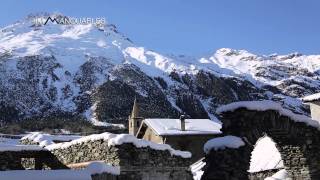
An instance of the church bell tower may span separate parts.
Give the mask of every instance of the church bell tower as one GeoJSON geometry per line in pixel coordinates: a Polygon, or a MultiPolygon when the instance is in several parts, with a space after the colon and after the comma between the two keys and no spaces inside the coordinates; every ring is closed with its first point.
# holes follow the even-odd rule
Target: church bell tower
{"type": "Polygon", "coordinates": [[[139,117],[139,106],[137,102],[137,100],[135,97],[133,107],[130,117],[129,115],[129,125],[128,123],[129,134],[131,134],[135,136],[136,136],[138,129],[139,129],[143,119],[142,117],[139,117]]]}

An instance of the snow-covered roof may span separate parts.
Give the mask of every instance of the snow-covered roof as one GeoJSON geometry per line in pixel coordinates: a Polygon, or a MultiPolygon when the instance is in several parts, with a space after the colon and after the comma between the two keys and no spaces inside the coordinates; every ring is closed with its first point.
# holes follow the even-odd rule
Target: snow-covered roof
{"type": "Polygon", "coordinates": [[[107,164],[103,162],[92,162],[87,166],[86,170],[90,172],[91,175],[95,174],[108,173],[116,175],[120,175],[120,167],[118,166],[113,166],[109,164],[107,164]]]}
{"type": "Polygon", "coordinates": [[[205,153],[209,153],[211,149],[217,150],[221,149],[230,148],[238,148],[245,145],[245,144],[241,138],[240,137],[232,136],[229,135],[229,136],[220,137],[216,138],[214,138],[206,142],[203,149],[205,153]]]}
{"type": "Polygon", "coordinates": [[[83,136],[71,135],[55,135],[45,134],[38,132],[33,132],[27,135],[22,138],[21,139],[21,140],[28,139],[35,142],[39,143],[39,145],[43,147],[46,146],[51,145],[49,144],[54,144],[54,141],[69,141],[77,139],[82,137],[83,136]]]}
{"type": "Polygon", "coordinates": [[[303,101],[305,102],[309,102],[316,101],[320,100],[320,93],[315,93],[317,94],[313,94],[302,98],[303,101]]]}
{"type": "Polygon", "coordinates": [[[126,134],[114,134],[106,132],[107,133],[89,135],[69,142],[53,144],[45,147],[46,149],[50,150],[61,149],[69,147],[72,145],[91,141],[99,140],[103,140],[107,142],[109,147],[110,146],[121,145],[121,144],[126,143],[131,143],[137,147],[137,148],[148,147],[157,150],[168,150],[171,154],[172,155],[179,156],[183,158],[191,158],[191,153],[187,151],[182,151],[173,149],[170,145],[164,144],[159,144],[141,139],[139,139],[132,135],[126,134]]]}
{"type": "Polygon", "coordinates": [[[234,111],[237,109],[241,108],[245,108],[249,110],[263,111],[272,110],[278,111],[281,115],[286,116],[297,122],[302,122],[306,123],[306,124],[317,128],[320,129],[320,125],[319,122],[308,117],[303,115],[293,113],[293,112],[287,109],[284,109],[280,104],[270,100],[265,100],[261,101],[244,101],[236,102],[226,105],[217,108],[216,112],[219,114],[229,111],[234,111]]]}
{"type": "Polygon", "coordinates": [[[181,121],[178,119],[145,119],[144,122],[158,135],[189,135],[210,134],[220,134],[221,132],[220,130],[222,126],[218,123],[208,119],[185,119],[185,131],[181,131],[181,124],[180,126],[181,121]]]}

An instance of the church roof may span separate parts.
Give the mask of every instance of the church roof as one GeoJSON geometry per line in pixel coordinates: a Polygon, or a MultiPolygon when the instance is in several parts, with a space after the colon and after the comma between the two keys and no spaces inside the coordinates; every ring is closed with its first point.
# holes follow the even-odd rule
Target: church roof
{"type": "Polygon", "coordinates": [[[180,126],[180,120],[178,119],[145,119],[144,122],[146,124],[158,135],[190,135],[211,134],[220,134],[221,124],[217,122],[215,122],[209,119],[186,119],[185,122],[185,131],[181,131],[180,126]]]}

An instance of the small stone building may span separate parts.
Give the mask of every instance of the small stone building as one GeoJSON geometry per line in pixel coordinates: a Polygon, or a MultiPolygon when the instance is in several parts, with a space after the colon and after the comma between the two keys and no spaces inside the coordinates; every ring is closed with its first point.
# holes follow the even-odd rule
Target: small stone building
{"type": "Polygon", "coordinates": [[[208,119],[144,119],[136,135],[137,138],[143,139],[154,142],[162,144],[168,144],[174,148],[179,150],[188,151],[192,153],[192,163],[198,160],[204,156],[203,151],[203,145],[210,139],[217,136],[221,133],[220,131],[221,125],[208,119]]]}
{"type": "Polygon", "coordinates": [[[192,157],[191,161],[195,162],[203,157],[204,157],[203,150],[203,146],[208,140],[218,136],[221,134],[220,127],[221,129],[221,124],[213,121],[209,119],[186,119],[182,116],[178,119],[145,119],[139,116],[139,107],[137,101],[135,99],[131,115],[129,117],[129,122],[128,126],[129,130],[129,134],[136,136],[137,138],[146,140],[161,144],[168,144],[174,148],[184,151],[188,151],[192,153],[192,157]]]}
{"type": "Polygon", "coordinates": [[[314,120],[320,121],[320,93],[316,93],[318,94],[312,94],[314,95],[307,96],[301,99],[304,101],[304,102],[309,104],[310,105],[311,117],[314,120]]]}

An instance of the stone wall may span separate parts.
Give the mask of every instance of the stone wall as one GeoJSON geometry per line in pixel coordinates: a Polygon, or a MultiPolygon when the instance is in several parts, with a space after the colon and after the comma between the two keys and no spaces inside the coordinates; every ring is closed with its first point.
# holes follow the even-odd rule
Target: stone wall
{"type": "MultiPolygon", "coordinates": [[[[279,112],[273,110],[259,111],[248,110],[245,108],[240,108],[230,112],[225,112],[221,115],[220,119],[223,123],[222,133],[241,137],[248,144],[245,146],[237,150],[226,150],[222,152],[211,152],[206,161],[210,162],[207,167],[205,169],[210,170],[221,166],[225,166],[225,168],[221,168],[222,171],[231,171],[228,169],[239,169],[239,167],[247,167],[242,169],[243,173],[239,173],[241,175],[246,173],[244,171],[249,169],[250,156],[254,146],[259,138],[267,135],[274,140],[276,146],[280,153],[286,170],[288,173],[290,178],[295,179],[313,180],[320,179],[320,132],[316,127],[310,126],[303,122],[297,122],[286,116],[281,115],[279,112]],[[221,164],[221,161],[213,160],[216,158],[221,158],[217,156],[225,156],[226,159],[232,157],[234,161],[227,161],[227,165],[226,163],[221,164]],[[241,151],[241,156],[237,154],[241,151]]],[[[215,177],[205,175],[203,179],[211,179],[215,177]]],[[[249,179],[249,177],[243,178],[240,179],[249,179]]],[[[205,172],[205,174],[210,174],[209,172],[205,172]]]]}
{"type": "Polygon", "coordinates": [[[173,136],[164,136],[165,142],[165,144],[168,144],[175,149],[183,150],[184,151],[188,151],[192,153],[192,157],[191,159],[192,163],[193,163],[204,157],[205,155],[203,151],[203,147],[206,142],[211,139],[215,137],[221,136],[220,134],[214,135],[209,135],[205,134],[207,135],[193,135],[173,136]]]}
{"type": "Polygon", "coordinates": [[[204,174],[202,175],[202,179],[219,180],[244,180],[248,179],[249,175],[248,171],[250,164],[250,158],[243,158],[251,155],[251,151],[248,151],[248,144],[237,149],[230,148],[215,150],[211,150],[209,154],[206,155],[204,161],[207,164],[203,168],[204,174]]]}
{"type": "Polygon", "coordinates": [[[45,150],[41,151],[27,150],[23,150],[25,151],[4,151],[0,152],[0,171],[7,170],[14,170],[35,169],[66,169],[67,167],[63,164],[54,156],[48,151],[45,150]]]}
{"type": "Polygon", "coordinates": [[[98,160],[102,160],[115,166],[120,166],[121,175],[118,178],[122,180],[131,179],[139,180],[140,179],[152,179],[173,180],[177,179],[182,180],[192,179],[191,173],[189,170],[190,158],[183,158],[179,156],[172,156],[169,151],[156,150],[149,148],[138,148],[131,143],[125,143],[121,145],[109,146],[107,142],[103,140],[94,140],[96,141],[91,141],[74,144],[66,148],[58,148],[51,151],[59,160],[65,164],[77,163],[98,160]]]}
{"type": "Polygon", "coordinates": [[[22,139],[20,140],[20,144],[27,145],[39,145],[39,143],[26,138],[27,139],[22,139]]]}
{"type": "Polygon", "coordinates": [[[269,169],[271,170],[266,170],[258,172],[254,172],[249,174],[249,180],[261,180],[266,178],[269,177],[273,176],[274,174],[281,170],[282,169],[269,169]]]}

